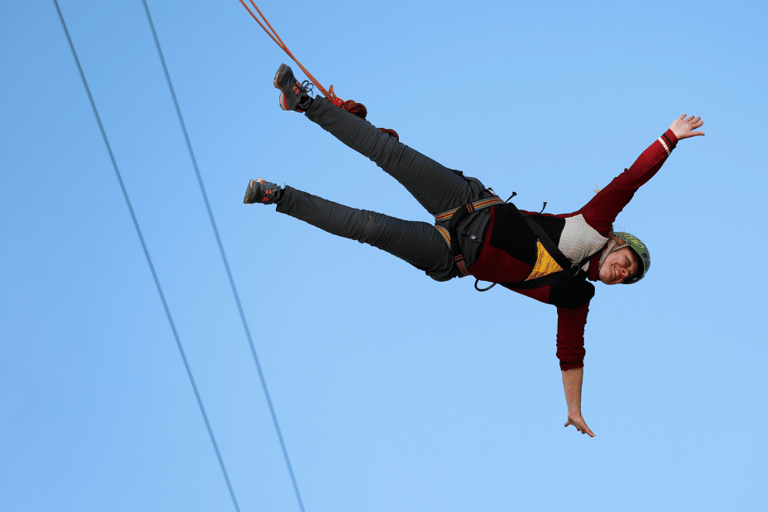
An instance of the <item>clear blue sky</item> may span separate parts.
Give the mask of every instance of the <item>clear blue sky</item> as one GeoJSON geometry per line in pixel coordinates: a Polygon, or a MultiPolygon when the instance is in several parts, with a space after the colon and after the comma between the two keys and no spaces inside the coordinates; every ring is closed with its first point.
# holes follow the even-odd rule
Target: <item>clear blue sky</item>
{"type": "MultiPolygon", "coordinates": [[[[555,351],[556,310],[502,289],[477,294],[468,278],[441,284],[379,250],[333,237],[267,208],[241,204],[247,180],[261,176],[345,203],[419,221],[430,218],[395,181],[298,114],[280,111],[271,78],[285,57],[236,1],[148,1],[307,511],[612,511],[756,510],[764,506],[767,463],[765,378],[766,198],[765,127],[768,88],[766,2],[607,2],[414,1],[305,3],[259,2],[288,46],[325,86],[367,105],[372,123],[397,129],[403,142],[486,183],[505,197],[516,190],[519,207],[573,212],[630,163],[682,113],[702,115],[706,136],[684,141],[620,216],[616,227],[638,234],[651,248],[654,264],[647,279],[635,287],[598,287],[587,329],[583,416],[598,436],[592,439],[565,428],[566,410],[555,351]]],[[[0,0],[0,502],[4,511],[226,511],[234,508],[126,205],[52,1],[0,0]]],[[[141,2],[59,1],[197,383],[242,511],[299,509],[141,2]]]]}

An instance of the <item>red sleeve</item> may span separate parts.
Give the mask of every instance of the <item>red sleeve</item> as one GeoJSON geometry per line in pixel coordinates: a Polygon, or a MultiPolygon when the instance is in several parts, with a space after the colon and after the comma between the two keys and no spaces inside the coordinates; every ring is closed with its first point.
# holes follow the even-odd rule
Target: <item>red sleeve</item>
{"type": "Polygon", "coordinates": [[[574,309],[558,308],[557,356],[560,361],[560,366],[562,371],[583,367],[583,361],[586,352],[584,346],[584,331],[586,323],[589,303],[579,308],[574,309]]]}
{"type": "Polygon", "coordinates": [[[638,188],[650,180],[662,166],[677,143],[678,139],[671,130],[667,130],[664,134],[651,144],[638,158],[631,167],[627,169],[599,192],[577,213],[581,213],[589,224],[600,233],[604,235],[611,231],[613,223],[618,215],[629,202],[638,188]]]}

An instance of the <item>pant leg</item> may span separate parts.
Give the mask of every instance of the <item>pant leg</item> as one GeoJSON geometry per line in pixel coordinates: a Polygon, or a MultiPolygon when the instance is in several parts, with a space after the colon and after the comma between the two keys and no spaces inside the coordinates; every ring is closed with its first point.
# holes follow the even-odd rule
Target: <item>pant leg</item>
{"type": "Polygon", "coordinates": [[[472,178],[468,179],[401,143],[394,138],[380,131],[370,123],[336,106],[322,98],[316,98],[305,114],[308,118],[329,132],[346,145],[370,159],[401,183],[428,212],[433,215],[477,200],[485,196],[485,187],[477,180],[472,178]]]}
{"type": "Polygon", "coordinates": [[[332,234],[372,245],[397,257],[426,272],[429,276],[438,281],[446,281],[458,275],[448,247],[443,238],[433,226],[424,222],[406,221],[375,212],[347,207],[287,186],[285,186],[283,198],[277,206],[277,211],[301,220],[332,234]]]}

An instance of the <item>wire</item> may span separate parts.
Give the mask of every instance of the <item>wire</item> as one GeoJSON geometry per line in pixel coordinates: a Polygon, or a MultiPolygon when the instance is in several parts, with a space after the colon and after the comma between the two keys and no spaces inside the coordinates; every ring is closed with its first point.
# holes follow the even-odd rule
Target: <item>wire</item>
{"type": "Polygon", "coordinates": [[[177,98],[150,12],[146,0],[142,0],[169,88],[184,136],[194,169],[201,191],[229,281],[241,319],[268,406],[279,441],[300,509],[304,512],[304,506],[286,447],[258,356],[230,268],[223,244],[221,240],[206,191],[177,98]]]}
{"type": "Polygon", "coordinates": [[[57,0],[53,0],[87,94],[116,175],[140,241],[162,303],[191,384],[218,460],[229,490],[235,509],[240,511],[234,492],[204,407],[174,323],[142,233],[121,175],[89,87],[81,65],[57,0]]]}

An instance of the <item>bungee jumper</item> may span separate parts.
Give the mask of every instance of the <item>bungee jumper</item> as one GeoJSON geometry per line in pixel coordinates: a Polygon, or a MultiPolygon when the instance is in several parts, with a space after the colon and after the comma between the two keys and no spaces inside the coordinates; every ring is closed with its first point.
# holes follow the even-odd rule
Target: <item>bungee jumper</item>
{"type": "Polygon", "coordinates": [[[680,140],[703,135],[701,118],[683,114],[626,169],[578,211],[555,215],[518,210],[512,202],[504,201],[477,179],[446,167],[403,144],[394,130],[375,127],[366,120],[367,108],[353,100],[343,101],[335,95],[332,85],[327,91],[292,54],[253,0],[249,0],[263,21],[243,1],[239,1],[275,43],[295,61],[310,80],[299,83],[289,66],[281,64],[272,83],[280,91],[279,103],[282,110],[299,112],[357,152],[367,157],[399,182],[435,219],[435,224],[403,220],[371,211],[351,208],[287,186],[281,187],[262,178],[249,181],[243,203],[277,204],[277,211],[304,221],[327,232],[377,247],[415,266],[436,281],[447,281],[456,277],[474,276],[476,289],[480,280],[499,285],[557,308],[558,322],[556,343],[568,413],[565,427],[572,425],[583,434],[595,437],[581,413],[585,328],[590,302],[596,290],[592,282],[598,281],[608,285],[637,283],[647,275],[651,262],[649,249],[635,235],[613,231],[613,222],[639,188],[657,173],[680,140]],[[326,98],[309,95],[313,84],[326,98]]]}
{"type": "Polygon", "coordinates": [[[556,306],[558,315],[557,350],[568,411],[566,426],[573,425],[583,434],[594,436],[581,414],[585,326],[596,280],[608,285],[637,283],[647,275],[651,262],[649,250],[638,238],[628,233],[613,231],[613,222],[638,189],[655,175],[681,140],[705,134],[696,130],[704,124],[700,117],[682,115],[626,169],[576,212],[555,215],[518,210],[514,204],[504,201],[477,179],[445,167],[402,143],[397,138],[324,98],[309,96],[307,82],[299,83],[289,66],[281,64],[272,83],[280,91],[279,103],[282,110],[299,112],[357,152],[367,157],[404,186],[435,219],[435,224],[403,220],[372,211],[351,208],[288,186],[282,187],[261,178],[249,181],[244,198],[246,204],[275,204],[277,212],[295,217],[332,234],[372,245],[409,263],[439,282],[470,275],[479,280],[494,283],[547,304],[556,306]]]}

